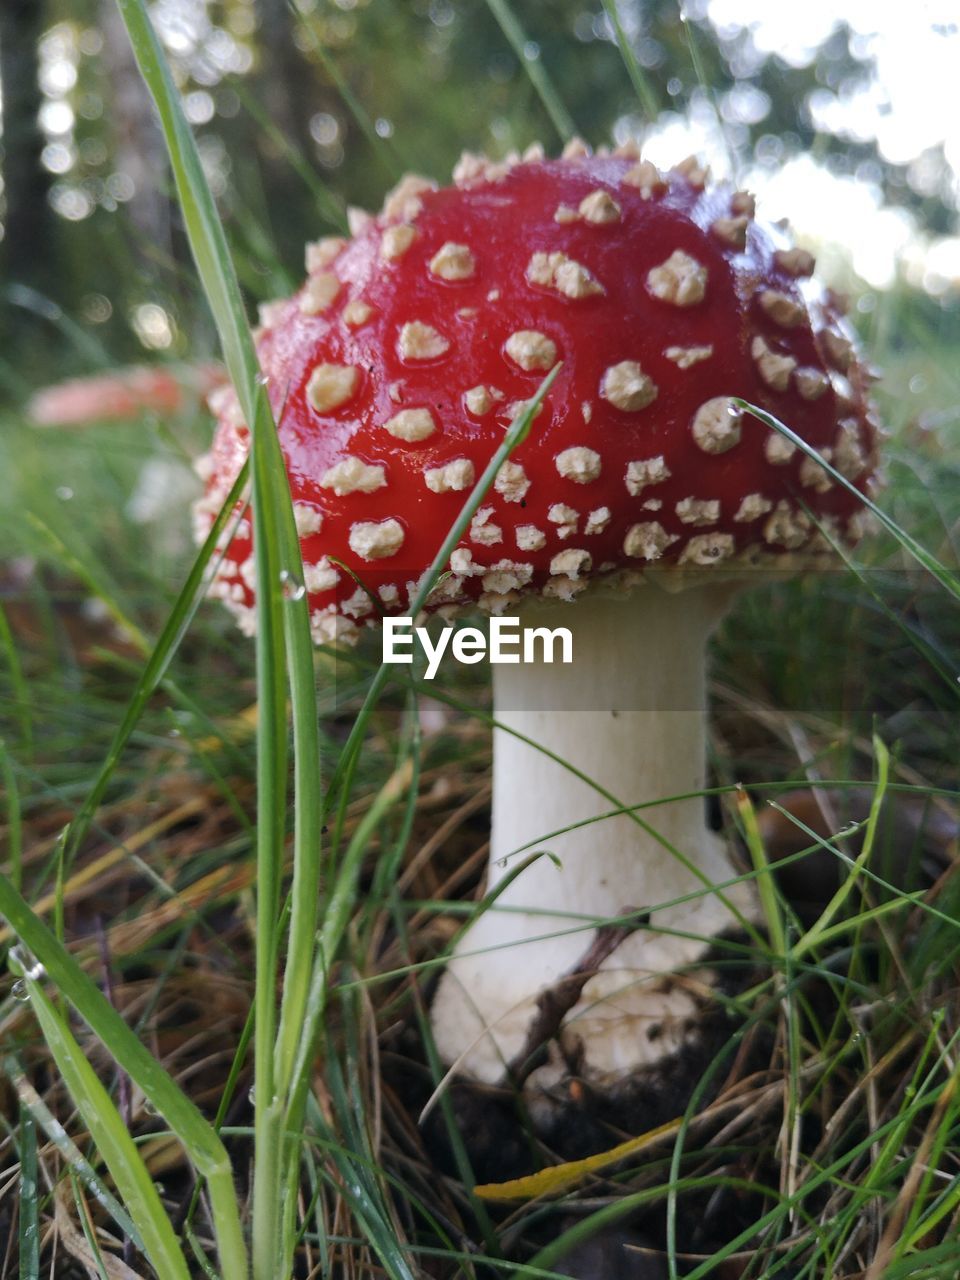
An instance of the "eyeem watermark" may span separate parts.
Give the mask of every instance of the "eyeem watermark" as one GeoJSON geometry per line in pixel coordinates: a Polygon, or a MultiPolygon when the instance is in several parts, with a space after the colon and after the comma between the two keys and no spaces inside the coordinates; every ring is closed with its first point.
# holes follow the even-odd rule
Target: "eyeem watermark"
{"type": "Polygon", "coordinates": [[[384,663],[411,664],[414,660],[414,640],[418,641],[427,659],[426,680],[433,679],[447,649],[459,663],[471,665],[487,660],[493,664],[571,663],[573,659],[572,634],[568,628],[522,627],[518,617],[492,617],[487,632],[475,627],[456,628],[449,625],[442,628],[434,641],[425,627],[415,626],[411,617],[385,617],[382,624],[382,659],[384,663]]]}

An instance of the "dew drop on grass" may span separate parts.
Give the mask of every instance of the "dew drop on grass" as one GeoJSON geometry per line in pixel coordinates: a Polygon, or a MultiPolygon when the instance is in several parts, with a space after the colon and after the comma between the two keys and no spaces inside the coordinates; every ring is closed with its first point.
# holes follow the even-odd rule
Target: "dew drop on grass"
{"type": "Polygon", "coordinates": [[[64,485],[56,487],[55,496],[61,501],[70,501],[74,496],[74,490],[69,486],[64,485]]]}
{"type": "Polygon", "coordinates": [[[270,382],[269,375],[261,371],[255,376],[255,381],[258,386],[266,387],[270,382]]]}
{"type": "Polygon", "coordinates": [[[528,40],[523,47],[523,57],[529,62],[534,62],[539,60],[541,51],[540,46],[536,41],[528,40]]]}
{"type": "Polygon", "coordinates": [[[33,954],[30,950],[21,944],[11,947],[10,958],[22,971],[25,978],[35,981],[42,979],[45,975],[45,967],[33,954]]]}
{"type": "Polygon", "coordinates": [[[19,979],[12,984],[11,993],[14,999],[19,1002],[24,1003],[29,1000],[29,993],[26,981],[19,979]]]}
{"type": "Polygon", "coordinates": [[[303,583],[287,570],[281,570],[280,577],[282,594],[285,600],[296,601],[303,599],[306,594],[306,589],[303,583]]]}
{"type": "Polygon", "coordinates": [[[248,1100],[252,1106],[256,1106],[256,1093],[255,1086],[251,1085],[249,1089],[247,1094],[248,1100]]]}

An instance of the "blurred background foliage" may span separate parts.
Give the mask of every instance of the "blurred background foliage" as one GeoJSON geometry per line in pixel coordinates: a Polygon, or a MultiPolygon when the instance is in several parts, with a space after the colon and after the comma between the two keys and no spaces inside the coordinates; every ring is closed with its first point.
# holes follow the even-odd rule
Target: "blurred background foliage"
{"type": "MultiPolygon", "coordinates": [[[[798,239],[816,252],[821,276],[851,297],[851,316],[884,377],[876,389],[880,413],[894,435],[887,448],[886,509],[947,563],[957,565],[960,548],[960,39],[955,0],[924,0],[911,7],[856,0],[806,0],[801,8],[754,0],[515,0],[154,0],[151,11],[170,58],[226,227],[249,306],[295,289],[303,273],[303,243],[344,225],[348,205],[377,208],[397,176],[410,169],[445,180],[463,148],[499,155],[537,140],[558,153],[565,120],[595,146],[636,136],[654,161],[667,166],[693,151],[755,193],[766,218],[789,215],[798,239]],[[615,12],[634,63],[638,94],[616,42],[615,12]]],[[[40,591],[34,565],[45,565],[53,592],[103,612],[106,598],[155,634],[191,557],[188,504],[199,488],[189,464],[209,446],[210,420],[192,393],[177,410],[77,430],[36,429],[22,409],[43,385],[132,363],[172,364],[179,372],[219,354],[188,250],[152,105],[140,82],[114,0],[0,0],[0,71],[3,97],[0,268],[0,551],[12,568],[0,573],[0,597],[40,591]]],[[[818,593],[810,583],[747,595],[714,646],[720,673],[780,706],[824,708],[868,734],[876,712],[889,739],[909,740],[938,778],[956,771],[956,615],[937,591],[921,590],[906,561],[884,540],[869,540],[869,562],[879,570],[860,592],[845,573],[818,593]],[[939,673],[922,655],[939,654],[939,673]]],[[[198,624],[218,652],[236,662],[232,622],[221,610],[205,609],[198,624]]]]}
{"type": "MultiPolygon", "coordinates": [[[[300,275],[303,242],[338,225],[348,204],[378,207],[384,191],[404,168],[444,178],[464,146],[497,154],[540,140],[552,151],[561,141],[533,81],[545,69],[576,129],[595,145],[636,135],[675,159],[694,149],[761,190],[770,179],[770,213],[798,205],[796,192],[806,190],[808,220],[794,216],[801,237],[848,244],[832,271],[861,297],[861,315],[875,307],[869,288],[895,289],[946,338],[956,334],[960,253],[957,225],[959,141],[951,134],[949,92],[937,68],[960,51],[953,4],[920,3],[894,21],[891,6],[810,2],[801,11],[751,0],[620,0],[616,10],[645,86],[639,102],[616,45],[611,0],[499,0],[155,0],[151,9],[174,68],[252,303],[291,289],[300,275]],[[918,108],[929,118],[921,128],[904,108],[911,95],[903,73],[913,74],[918,108]],[[512,47],[497,19],[506,12],[523,31],[512,47]]],[[[3,94],[0,271],[0,381],[16,401],[45,381],[135,359],[208,357],[215,346],[189,261],[160,137],[113,0],[4,0],[0,7],[0,82],[3,94]]]]}

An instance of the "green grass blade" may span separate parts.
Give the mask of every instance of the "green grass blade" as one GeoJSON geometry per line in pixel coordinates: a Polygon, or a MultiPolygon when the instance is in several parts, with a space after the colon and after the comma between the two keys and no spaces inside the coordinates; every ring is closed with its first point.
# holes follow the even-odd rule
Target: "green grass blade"
{"type": "Polygon", "coordinates": [[[320,748],[312,643],[300,548],[284,461],[265,397],[261,398],[252,438],[252,515],[256,572],[257,632],[256,661],[258,698],[257,759],[258,794],[255,1081],[254,1275],[270,1276],[280,1249],[280,1169],[285,1143],[282,1123],[297,1043],[301,1035],[313,964],[321,871],[320,748]],[[287,678],[293,714],[294,807],[294,866],[287,962],[280,1012],[276,1010],[275,996],[282,945],[281,877],[287,812],[287,678]]]}
{"type": "Polygon", "coordinates": [[[682,0],[679,5],[681,27],[697,80],[701,90],[712,106],[716,121],[720,129],[724,147],[727,154],[730,174],[735,177],[738,171],[737,154],[724,123],[724,117],[717,105],[717,91],[707,71],[701,51],[698,34],[686,13],[682,0]]]}
{"type": "Polygon", "coordinates": [[[211,1264],[203,1250],[202,1246],[193,1229],[189,1226],[185,1226],[183,1232],[185,1240],[189,1244],[194,1257],[207,1280],[223,1280],[211,1264]]]}
{"type": "Polygon", "coordinates": [[[0,605],[0,646],[6,661],[25,753],[29,758],[33,750],[33,730],[30,698],[27,684],[9,623],[2,605],[0,605]]]}
{"type": "Polygon", "coordinates": [[[576,127],[551,80],[539,55],[529,58],[527,51],[530,42],[507,0],[486,0],[488,7],[501,28],[540,99],[561,140],[565,143],[576,133],[576,127]]]}
{"type": "Polygon", "coordinates": [[[258,1280],[267,1280],[280,1246],[277,1195],[282,1138],[278,1117],[282,1104],[275,1098],[273,1065],[277,1015],[275,997],[279,959],[280,876],[283,858],[286,811],[288,748],[286,726],[286,656],[281,579],[282,563],[275,519],[269,503],[271,471],[262,421],[258,421],[253,433],[251,466],[257,621],[256,664],[258,707],[257,734],[257,788],[255,990],[255,1070],[254,1085],[255,1129],[253,1269],[258,1280]]]}
{"type": "MultiPolygon", "coordinates": [[[[468,1197],[471,1212],[476,1219],[479,1232],[489,1253],[495,1256],[501,1253],[498,1237],[486,1204],[474,1192],[478,1180],[471,1162],[464,1136],[458,1125],[449,1094],[441,1087],[438,1099],[454,1164],[459,1178],[468,1197]]],[[[418,984],[414,981],[412,989],[417,1023],[424,1047],[431,1078],[438,1087],[447,1070],[437,1054],[428,1012],[418,984]]],[[[401,952],[404,957],[411,956],[411,942],[407,925],[395,893],[392,914],[401,943],[401,952]]],[[[423,1123],[423,1111],[418,1122],[423,1123]]],[[[472,1273],[467,1280],[474,1280],[472,1273]]],[[[412,973],[416,966],[411,966],[412,973]]]]}
{"type": "MultiPolygon", "coordinates": [[[[311,1062],[321,1021],[326,1008],[329,969],[347,928],[356,897],[356,888],[371,836],[389,810],[406,793],[412,773],[410,762],[405,760],[395,771],[365,812],[346,850],[325,913],[315,954],[303,1021],[293,1063],[285,1111],[276,1103],[273,1108],[281,1133],[295,1134],[301,1131],[307,1101],[311,1062]]],[[[288,1182],[284,1212],[282,1258],[291,1259],[296,1235],[294,1216],[296,1176],[299,1165],[299,1152],[291,1142],[285,1167],[281,1172],[288,1182]]]]}
{"type": "Polygon", "coordinates": [[[314,30],[305,13],[298,8],[298,16],[301,26],[307,37],[310,51],[318,60],[348,109],[358,127],[370,145],[378,162],[390,180],[396,182],[402,175],[404,166],[393,141],[378,134],[374,122],[325,48],[322,38],[314,30]]]}
{"type": "MultiPolygon", "coordinates": [[[[286,1101],[275,1094],[274,1066],[277,1026],[275,991],[279,954],[279,882],[286,812],[286,653],[291,653],[290,680],[295,713],[295,754],[298,788],[295,934],[298,947],[312,930],[319,870],[319,815],[316,804],[319,749],[307,604],[302,588],[302,566],[282,456],[223,230],[203,172],[197,148],[142,0],[118,0],[137,59],[159,111],[190,243],[245,419],[252,426],[251,473],[258,630],[256,659],[259,709],[257,767],[258,792],[255,1077],[256,1119],[256,1165],[254,1199],[254,1272],[259,1278],[273,1274],[279,1240],[279,1181],[276,1168],[284,1135],[277,1125],[286,1101]],[[285,594],[284,581],[295,589],[285,594]]],[[[303,957],[296,952],[295,979],[285,1012],[284,1029],[297,1019],[305,1003],[311,950],[303,957]]]]}
{"type": "MultiPolygon", "coordinates": [[[[51,931],[36,916],[5,876],[0,875],[0,911],[20,940],[118,1063],[140,1088],[175,1134],[200,1173],[208,1179],[223,1271],[242,1277],[246,1275],[246,1258],[229,1160],[221,1141],[199,1110],[183,1093],[51,931]]],[[[46,1000],[36,981],[30,986],[31,996],[35,990],[46,1000]]],[[[53,1032],[58,1035],[59,1015],[53,1012],[58,1024],[50,1023],[53,1032]]]]}
{"type": "Polygon", "coordinates": [[[150,699],[160,686],[200,604],[204,576],[221,532],[231,517],[246,483],[247,468],[245,464],[215,520],[204,544],[197,556],[157,641],[152,650],[111,743],[104,761],[78,813],[71,823],[65,841],[64,854],[67,866],[81,845],[126,746],[150,699]]]}
{"type": "Polygon", "coordinates": [[[27,1112],[60,1154],[66,1167],[78,1177],[113,1220],[122,1235],[126,1237],[142,1252],[143,1246],[138,1231],[126,1212],[106,1186],[59,1121],[51,1112],[34,1088],[15,1059],[8,1057],[3,1060],[3,1072],[17,1093],[21,1110],[27,1112]]]}
{"type": "Polygon", "coordinates": [[[356,886],[371,835],[390,808],[404,795],[413,771],[408,760],[396,770],[369,806],[358,824],[344,856],[324,915],[307,1004],[305,1024],[297,1047],[286,1127],[293,1132],[298,1130],[306,1095],[313,1050],[325,1008],[329,970],[338,950],[354,906],[356,886]]]}
{"type": "Polygon", "coordinates": [[[793,953],[795,957],[807,952],[818,944],[855,886],[859,883],[861,871],[869,859],[874,846],[881,810],[887,794],[889,779],[889,753],[884,743],[875,734],[874,745],[877,768],[877,779],[861,850],[852,864],[843,880],[817,919],[798,942],[793,953]]]}
{"type": "Polygon", "coordinates": [[[18,1240],[19,1272],[20,1280],[38,1280],[40,1264],[40,1245],[39,1204],[40,1194],[36,1126],[30,1111],[21,1102],[20,1111],[19,1155],[20,1159],[18,1240]]]}
{"type": "Polygon", "coordinates": [[[52,1056],[102,1158],[140,1231],[145,1252],[161,1280],[189,1280],[189,1271],[175,1233],[148,1171],[113,1102],[41,984],[26,972],[24,978],[32,1006],[52,1056]]]}
{"type": "MultiPolygon", "coordinates": [[[[666,798],[637,805],[626,805],[597,780],[532,738],[495,719],[493,715],[467,703],[442,690],[424,686],[422,691],[468,715],[514,737],[553,761],[610,803],[610,813],[590,818],[586,824],[573,824],[572,829],[580,825],[591,825],[606,817],[622,814],[630,819],[648,836],[659,844],[669,856],[677,859],[703,886],[706,891],[715,894],[758,947],[763,947],[763,940],[752,921],[731,901],[723,895],[723,889],[740,881],[744,877],[737,877],[724,885],[713,885],[691,859],[662,836],[655,825],[645,819],[644,813],[666,802],[666,798]]],[[[533,841],[507,855],[512,857],[543,841],[533,841]]],[[[673,801],[687,799],[692,797],[684,795],[669,798],[673,801]]],[[[698,896],[699,890],[688,896],[692,900],[698,896]]],[[[552,835],[562,834],[560,830],[552,835]]]]}
{"type": "Polygon", "coordinates": [[[128,611],[122,608],[113,589],[105,578],[101,566],[93,566],[89,556],[83,557],[65,543],[58,534],[31,511],[25,513],[26,522],[46,545],[62,567],[66,569],[85,586],[92,596],[102,602],[115,625],[128,635],[133,645],[143,653],[149,652],[149,643],[145,635],[132,619],[128,611]]]}
{"type": "Polygon", "coordinates": [[[906,1254],[913,1252],[924,1237],[928,1236],[933,1222],[941,1220],[957,1203],[955,1185],[952,1196],[949,1191],[929,1213],[923,1213],[933,1194],[933,1182],[937,1172],[942,1166],[942,1161],[947,1145],[955,1131],[960,1102],[956,1089],[958,1077],[955,1071],[948,1081],[935,1109],[936,1127],[923,1158],[924,1171],[920,1177],[911,1203],[908,1208],[898,1243],[894,1246],[893,1260],[897,1261],[906,1254]]]}
{"type": "MultiPolygon", "coordinates": [[[[580,1219],[571,1226],[559,1232],[549,1244],[541,1248],[521,1271],[521,1275],[554,1278],[559,1274],[551,1269],[573,1248],[590,1240],[606,1227],[612,1226],[640,1210],[664,1200],[668,1195],[677,1193],[692,1194],[700,1190],[724,1188],[749,1194],[764,1194],[773,1199],[778,1198],[775,1189],[760,1182],[729,1176],[708,1175],[699,1177],[687,1177],[680,1182],[670,1181],[627,1195],[616,1196],[610,1203],[580,1219]]],[[[773,1210],[767,1216],[774,1222],[779,1210],[773,1210]]]]}
{"type": "Polygon", "coordinates": [[[255,1055],[256,1153],[254,1203],[254,1270],[257,1277],[271,1275],[280,1246],[280,1164],[284,1148],[283,1120],[297,1042],[301,1035],[313,963],[320,880],[320,746],[311,636],[299,543],[286,473],[275,430],[269,420],[259,422],[253,434],[252,497],[256,574],[257,621],[258,745],[257,934],[255,1055]],[[288,674],[293,715],[295,791],[293,876],[287,970],[279,1016],[274,1004],[281,945],[280,872],[283,864],[286,812],[287,734],[286,685],[288,674]]]}
{"type": "Polygon", "coordinates": [[[282,153],[312,195],[320,217],[326,221],[340,234],[347,235],[349,230],[345,210],[341,201],[319,177],[298,148],[291,143],[252,94],[237,81],[233,87],[244,108],[262,130],[273,146],[282,153]]]}
{"type": "MultiPolygon", "coordinates": [[[[355,902],[355,889],[362,863],[372,835],[386,814],[406,792],[413,774],[412,764],[407,758],[396,770],[364,813],[350,841],[326,909],[320,935],[320,944],[314,981],[324,983],[345,931],[355,902]]],[[[301,1069],[307,1066],[301,1055],[301,1069]]]]}
{"type": "Polygon", "coordinates": [[[411,773],[406,806],[400,818],[399,827],[392,836],[390,844],[375,867],[370,897],[378,906],[391,896],[392,887],[396,884],[404,857],[408,855],[409,843],[417,813],[423,757],[422,732],[419,717],[419,701],[414,684],[411,679],[404,719],[402,744],[399,757],[410,761],[411,773]]]}
{"type": "MultiPolygon", "coordinates": [[[[91,1222],[88,1209],[81,1193],[79,1181],[71,1171],[69,1176],[70,1184],[78,1220],[93,1264],[96,1268],[101,1280],[111,1280],[91,1222]]],[[[88,1271],[91,1265],[87,1262],[88,1271]]]]}
{"type": "MultiPolygon", "coordinates": [[[[255,1008],[251,1005],[247,1013],[222,1091],[213,1123],[214,1130],[219,1134],[222,1130],[234,1099],[238,1083],[246,1061],[247,1053],[254,1032],[255,1008]]],[[[184,1218],[185,1231],[190,1229],[200,1200],[201,1188],[198,1183],[194,1188],[184,1218]]]]}
{"type": "Polygon", "coordinates": [[[915,651],[922,662],[938,675],[953,697],[960,697],[960,690],[949,654],[941,651],[915,619],[909,618],[889,604],[873,582],[870,570],[864,568],[854,560],[850,550],[841,544],[835,532],[829,529],[812,513],[807,511],[822,536],[827,541],[846,569],[866,591],[883,617],[896,627],[915,651]]]}
{"type": "Polygon", "coordinates": [[[660,112],[660,106],[649,79],[644,72],[632,48],[619,16],[617,0],[603,0],[603,8],[611,25],[620,54],[639,101],[648,120],[652,124],[657,120],[660,112]]]}
{"type": "Polygon", "coordinates": [[[857,499],[896,539],[900,545],[956,599],[960,602],[960,582],[956,573],[950,570],[826,460],[815,449],[775,416],[742,398],[734,397],[734,403],[793,443],[806,456],[823,468],[833,481],[857,499]]]}
{"type": "Polygon", "coordinates": [[[91,327],[80,324],[64,311],[61,306],[46,295],[25,284],[13,283],[5,289],[4,294],[9,303],[26,311],[50,324],[59,331],[82,360],[85,366],[96,369],[108,369],[111,363],[109,351],[103,343],[94,337],[91,327]]]}
{"type": "Polygon", "coordinates": [[[8,862],[11,881],[19,891],[22,886],[22,819],[19,788],[11,756],[4,741],[0,738],[0,775],[6,795],[8,862]]]}
{"type": "MultiPolygon", "coordinates": [[[[283,602],[293,727],[294,769],[294,810],[293,873],[290,891],[290,918],[286,969],[275,1046],[275,1091],[285,1098],[291,1084],[296,1047],[302,1034],[314,957],[316,928],[320,898],[322,823],[320,737],[314,663],[314,647],[310,631],[306,597],[283,602]]],[[[273,483],[284,490],[276,506],[283,557],[287,564],[293,563],[297,591],[303,575],[299,545],[285,473],[278,456],[272,471],[273,483]]]]}
{"type": "MultiPolygon", "coordinates": [[[[902,1117],[898,1114],[844,1150],[838,1158],[811,1173],[802,1189],[781,1201],[777,1207],[768,1211],[735,1235],[716,1251],[712,1257],[700,1263],[687,1273],[688,1280],[704,1280],[711,1275],[716,1275],[719,1264],[755,1240],[760,1240],[769,1229],[773,1228],[793,1209],[801,1207],[803,1200],[820,1187],[843,1175],[845,1170],[858,1156],[866,1154],[879,1141],[885,1141],[893,1131],[899,1130],[902,1124],[902,1117]]],[[[930,1104],[932,1100],[927,1094],[916,1096],[915,1110],[930,1104]]],[[[533,1261],[539,1261],[539,1254],[533,1261]]]]}
{"type": "MultiPolygon", "coordinates": [[[[537,411],[563,365],[558,363],[546,376],[535,394],[505,434],[503,442],[495,452],[444,539],[410,609],[410,615],[416,617],[441,574],[445,571],[451,555],[495,479],[500,466],[528,436],[537,411]]],[[[381,692],[392,675],[391,667],[381,663],[372,681],[370,688],[342,750],[327,792],[327,811],[361,743],[367,724],[381,692]]]]}
{"type": "Polygon", "coordinates": [[[225,360],[247,423],[254,423],[258,398],[257,359],[223,229],[208,188],[196,143],[180,106],[180,97],[142,0],[117,0],[141,74],[156,104],[167,146],[188,238],[223,349],[225,360]]]}
{"type": "MultiPolygon", "coordinates": [[[[353,1080],[361,1069],[359,1048],[356,1042],[358,1011],[356,1004],[351,1005],[349,993],[343,1001],[347,1044],[346,1079],[343,1067],[335,1057],[329,1061],[326,1075],[331,1097],[331,1106],[345,1140],[331,1145],[330,1155],[341,1171],[344,1192],[355,1215],[390,1280],[414,1280],[408,1257],[398,1238],[397,1226],[391,1214],[386,1190],[384,1173],[372,1151],[365,1117],[355,1089],[348,1087],[347,1079],[353,1080]]],[[[312,1121],[314,1126],[324,1121],[314,1100],[312,1121]]]]}
{"type": "Polygon", "coordinates": [[[758,825],[754,806],[747,792],[738,787],[735,797],[737,813],[742,825],[744,840],[750,854],[755,873],[758,895],[766,924],[775,963],[782,963],[786,952],[786,942],[782,910],[771,869],[758,825]]]}

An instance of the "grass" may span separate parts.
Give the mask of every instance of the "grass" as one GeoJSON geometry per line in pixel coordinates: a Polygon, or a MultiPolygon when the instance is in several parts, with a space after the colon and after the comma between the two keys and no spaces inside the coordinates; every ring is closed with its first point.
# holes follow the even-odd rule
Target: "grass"
{"type": "MultiPolygon", "coordinates": [[[[927,809],[955,816],[957,739],[956,464],[891,396],[891,484],[868,561],[813,581],[760,589],[744,599],[716,643],[714,803],[724,807],[760,887],[767,931],[762,950],[721,950],[718,969],[754,964],[749,981],[730,988],[712,1059],[678,1104],[668,1098],[630,1133],[610,1109],[595,1119],[603,1150],[589,1159],[536,1138],[513,1098],[486,1099],[493,1139],[519,1136],[530,1171],[522,1182],[468,1128],[475,1099],[443,1084],[425,1018],[430,982],[466,916],[482,869],[490,720],[478,682],[452,680],[428,692],[443,714],[427,733],[424,686],[390,681],[368,646],[346,661],[312,653],[303,598],[282,586],[302,577],[286,485],[232,263],[194,146],[139,0],[120,0],[141,66],[158,102],[199,277],[255,438],[250,474],[258,555],[259,629],[255,655],[199,596],[220,525],[197,557],[144,538],[124,507],[144,449],[120,428],[44,436],[9,418],[0,473],[11,548],[0,623],[3,813],[8,855],[0,887],[10,979],[0,1006],[4,1132],[0,1144],[0,1277],[49,1272],[52,1224],[62,1245],[57,1275],[88,1265],[109,1276],[125,1239],[136,1275],[297,1276],[550,1276],[572,1249],[620,1227],[637,1251],[656,1251],[671,1276],[810,1277],[832,1275],[953,1277],[960,1213],[957,1076],[958,888],[946,836],[931,851],[902,815],[927,809]],[[772,873],[759,823],[772,813],[847,873],[813,918],[805,918],[772,873]],[[778,800],[796,789],[823,796],[840,813],[828,827],[778,800]],[[939,862],[918,888],[889,870],[891,856],[939,862]],[[848,829],[843,803],[866,789],[870,800],[848,829]]],[[[872,354],[898,378],[923,353],[936,394],[916,409],[936,413],[958,390],[939,320],[891,293],[875,312],[872,354]],[[912,330],[910,350],[887,349],[885,335],[912,330]]],[[[561,137],[572,129],[564,102],[507,3],[489,5],[561,137]]],[[[206,422],[145,423],[150,451],[176,460],[200,448],[206,422]]],[[[508,433],[436,560],[434,578],[504,458],[529,428],[533,409],[508,433]]],[[[377,135],[361,102],[350,97],[372,145],[377,135]]],[[[643,70],[628,58],[624,74],[642,92],[643,70]]]]}

